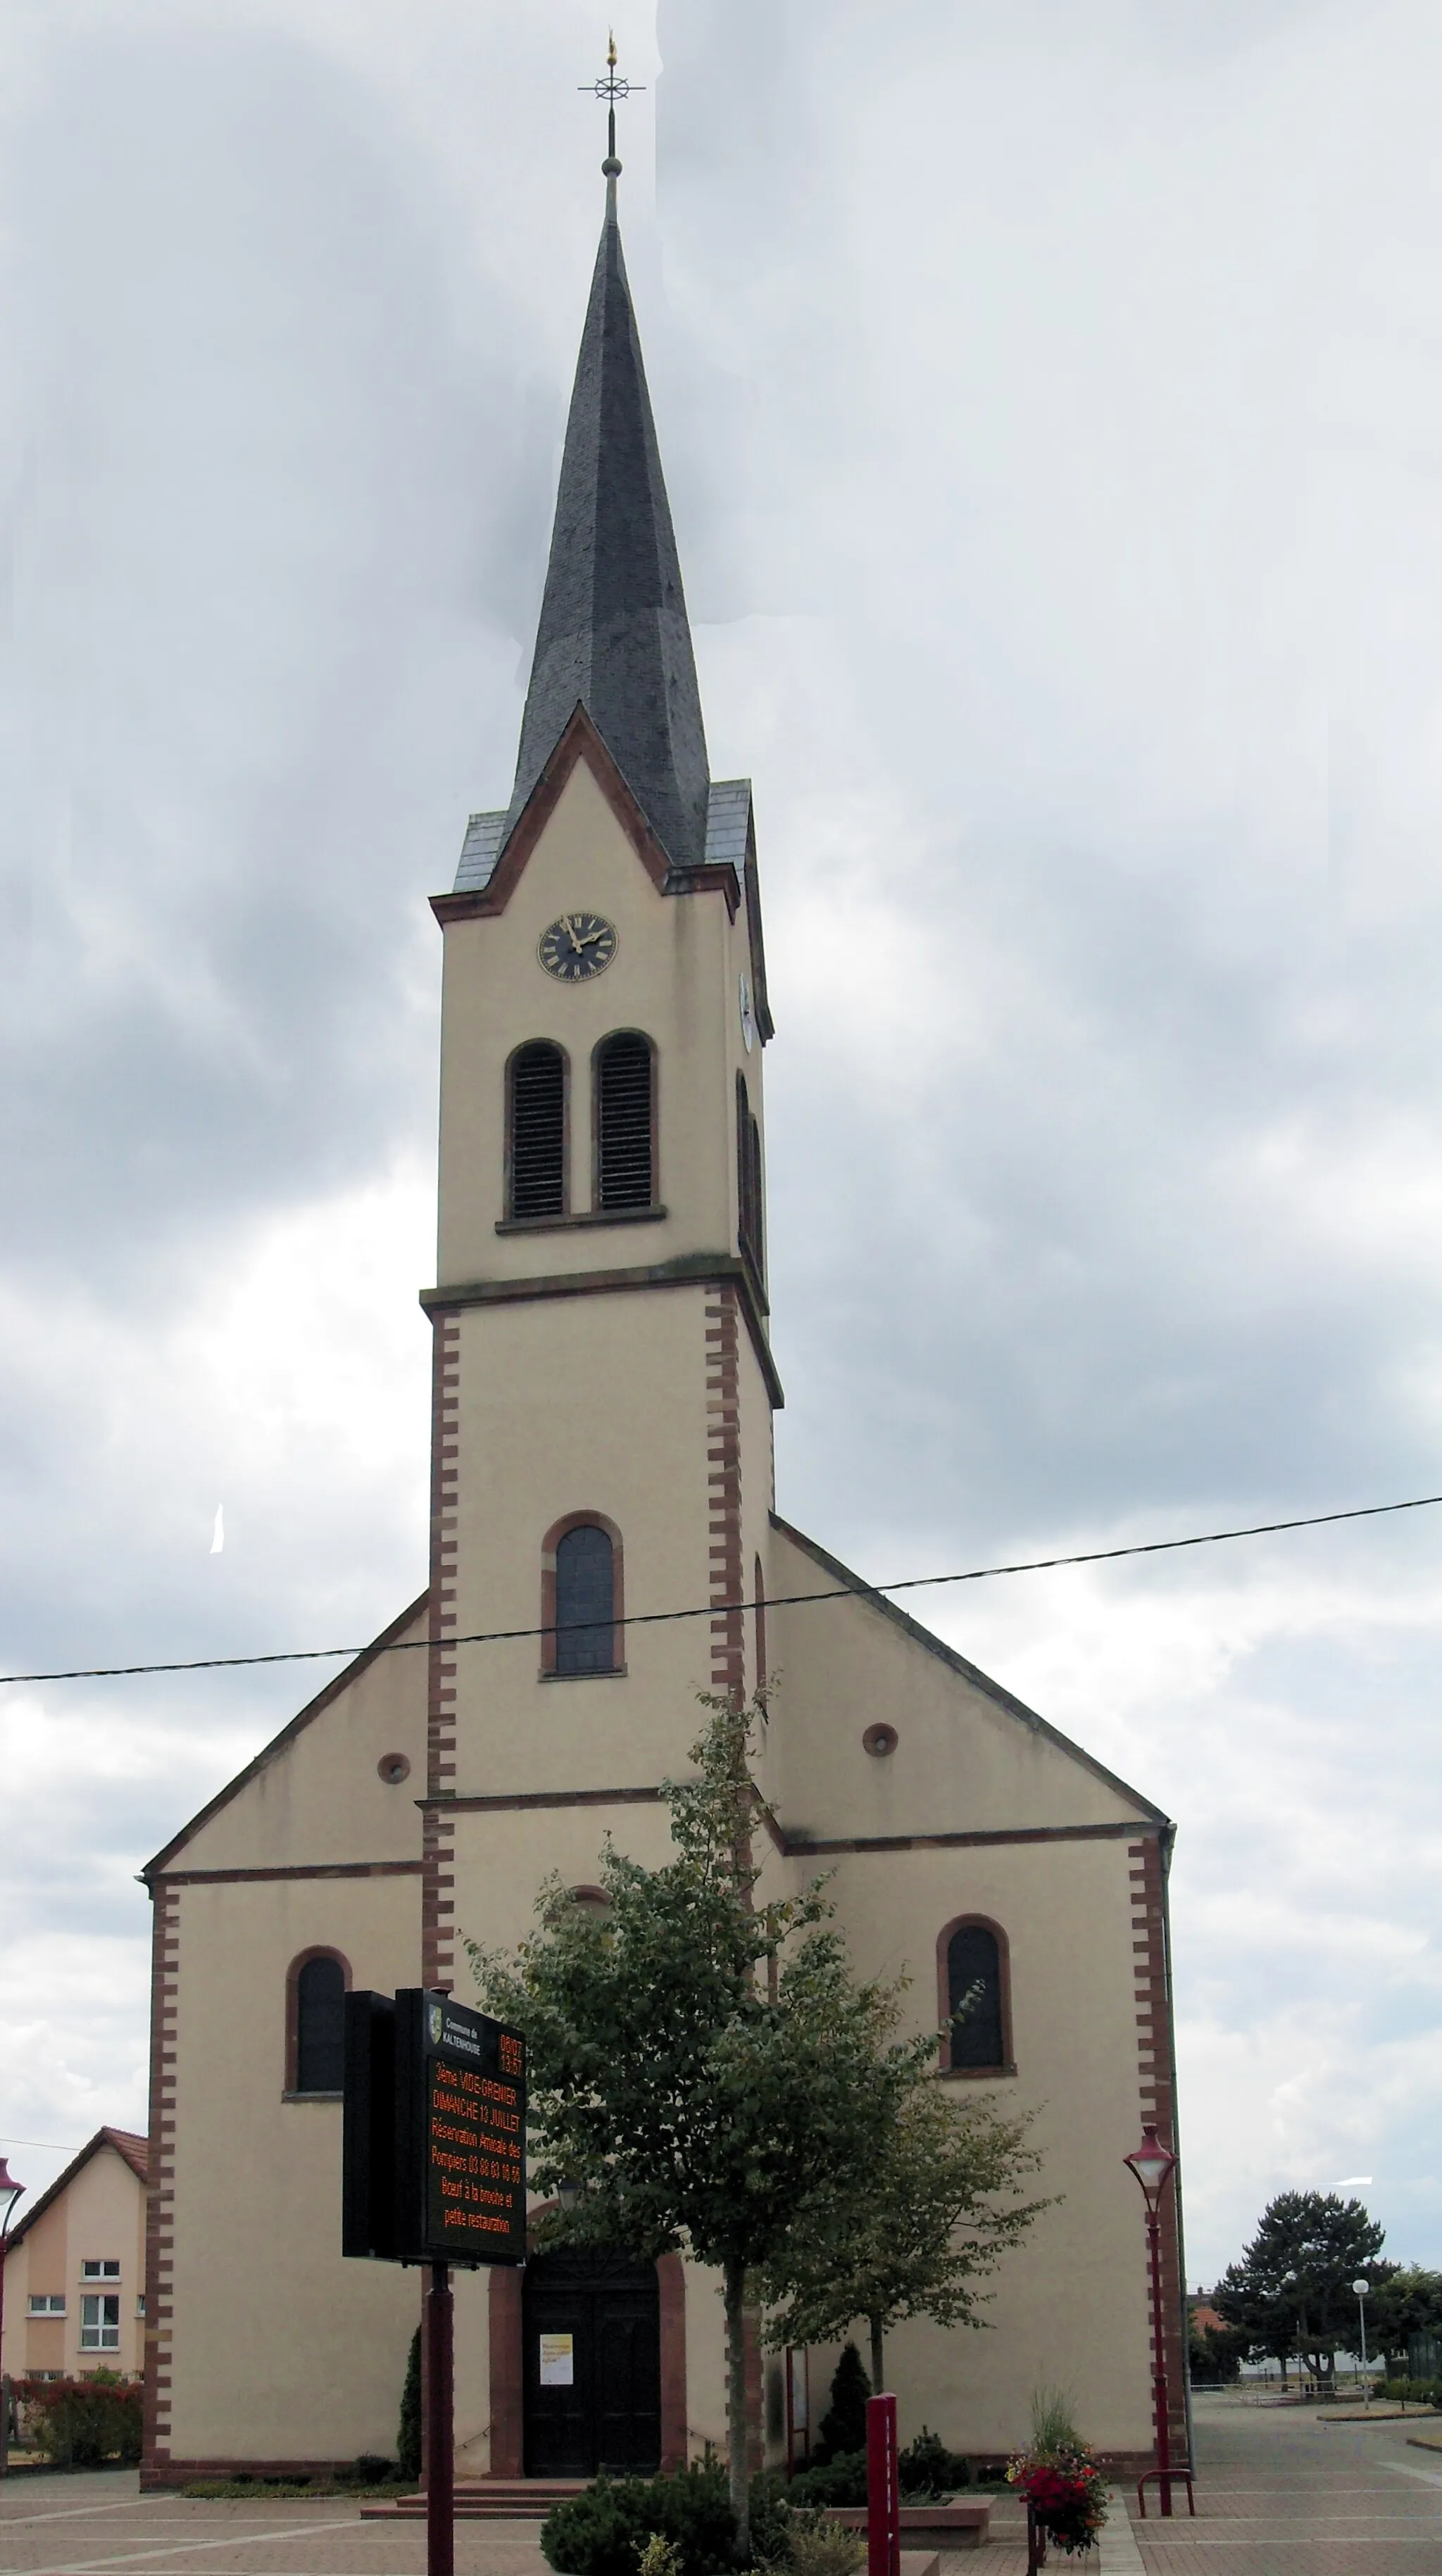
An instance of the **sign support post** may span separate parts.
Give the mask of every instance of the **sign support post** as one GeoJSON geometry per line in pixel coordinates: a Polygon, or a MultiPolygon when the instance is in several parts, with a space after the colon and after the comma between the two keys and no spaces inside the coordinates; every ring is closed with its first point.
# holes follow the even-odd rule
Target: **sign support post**
{"type": "Polygon", "coordinates": [[[440,2259],[430,2262],[426,2310],[426,2356],[425,2467],[427,2510],[427,2576],[454,2576],[453,2298],[449,2265],[440,2259]]]}
{"type": "Polygon", "coordinates": [[[897,2400],[892,2394],[870,2396],[866,2408],[867,2428],[868,2564],[867,2576],[899,2576],[899,2489],[897,2443],[897,2400]]]}
{"type": "Polygon", "coordinates": [[[402,1989],[393,1999],[366,1991],[346,1995],[341,2251],[347,2256],[419,2264],[428,2278],[423,2313],[423,2467],[427,2528],[427,2576],[454,2576],[453,2265],[524,2264],[526,2257],[526,2077],[524,2035],[436,1990],[402,1989]]]}

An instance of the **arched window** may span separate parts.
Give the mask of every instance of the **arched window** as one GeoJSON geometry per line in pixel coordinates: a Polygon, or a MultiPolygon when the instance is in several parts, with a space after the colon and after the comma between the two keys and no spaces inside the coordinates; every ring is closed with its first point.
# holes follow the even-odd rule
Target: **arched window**
{"type": "Polygon", "coordinates": [[[350,1980],[348,1964],[338,1952],[320,1949],[305,1952],[292,1964],[287,1981],[287,2091],[294,2094],[340,2094],[344,2081],[344,1999],[350,1980]]]}
{"type": "Polygon", "coordinates": [[[565,1214],[566,1204],[566,1059],[562,1049],[550,1041],[536,1040],[521,1046],[512,1057],[508,1068],[506,1214],[512,1220],[565,1214]]]}
{"type": "Polygon", "coordinates": [[[656,1203],[655,1104],[654,1060],[651,1042],[638,1031],[618,1031],[601,1042],[595,1056],[595,1202],[598,1209],[648,1208],[656,1203]]]}
{"type": "Polygon", "coordinates": [[[1006,1938],[999,1926],[983,1917],[961,1917],[945,1928],[938,1945],[943,2029],[943,2068],[954,2073],[1011,2072],[1010,1997],[1006,1938]]]}
{"type": "Polygon", "coordinates": [[[739,1070],[736,1076],[736,1142],[738,1190],[738,1233],[741,1252],[749,1258],[759,1283],[764,1273],[764,1227],[761,1149],[759,1123],[751,1110],[745,1077],[739,1070]]]}
{"type": "Polygon", "coordinates": [[[617,1649],[623,1617],[620,1533],[598,1513],[575,1513],[556,1525],[544,1541],[542,1588],[542,1672],[556,1677],[609,1674],[623,1669],[617,1649]]]}

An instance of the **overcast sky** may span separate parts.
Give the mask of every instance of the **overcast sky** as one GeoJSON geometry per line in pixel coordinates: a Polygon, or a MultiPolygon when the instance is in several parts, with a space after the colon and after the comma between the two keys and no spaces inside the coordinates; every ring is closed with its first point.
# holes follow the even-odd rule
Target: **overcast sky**
{"type": "MultiPolygon", "coordinates": [[[[878,1579],[1442,1490],[1442,23],[1424,0],[919,0],[617,0],[622,66],[647,87],[624,114],[623,221],[696,635],[714,773],[755,779],[777,1039],[767,1063],[780,1508],[878,1579]]],[[[603,15],[571,0],[10,0],[0,24],[0,1170],[0,1669],[248,1650],[367,1637],[423,1584],[428,1376],[439,941],[424,898],[450,881],[467,810],[507,800],[564,412],[599,221],[603,15]]],[[[933,1624],[1179,1819],[1174,1898],[1190,2278],[1209,2281],[1275,2190],[1366,2174],[1394,2255],[1442,2263],[1438,1512],[929,1597],[933,1624]]],[[[34,2185],[103,2119],[143,2127],[149,1910],[134,1871],[309,1693],[285,1674],[11,1689],[1,1694],[0,2124],[34,2185]]]]}

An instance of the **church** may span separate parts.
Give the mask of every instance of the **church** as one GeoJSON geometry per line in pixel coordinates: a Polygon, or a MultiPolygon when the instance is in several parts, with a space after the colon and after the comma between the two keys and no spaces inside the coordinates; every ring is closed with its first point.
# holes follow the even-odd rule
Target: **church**
{"type": "MultiPolygon", "coordinates": [[[[766,1893],[826,1873],[858,1972],[909,1970],[915,2027],[937,2030],[937,2081],[1031,2115],[1048,2207],[991,2280],[986,2331],[905,2325],[886,2344],[904,2442],[927,2424],[953,2448],[989,2460],[1026,2441],[1034,2391],[1065,2390],[1083,2433],[1119,2470],[1152,2461],[1152,2324],[1143,2206],[1125,2159],[1145,2118],[1175,2144],[1167,1876],[1173,1829],[1160,1809],[849,1570],[776,1508],[772,1417],[784,1398],[769,1337],[764,1054],[773,1037],[750,782],[711,778],[682,578],[619,233],[613,146],[510,803],[469,816],[452,887],[432,899],[444,946],[437,1277],[420,1295],[433,1335],[430,1546],[426,1587],[146,1868],[154,1918],[144,2480],[157,2487],[208,2474],[309,2472],[392,2451],[422,2276],[341,2257],[341,2029],[347,1989],[472,1988],[462,1941],[513,1947],[551,1873],[593,1902],[605,1839],[656,1865],[669,1849],[660,1782],[685,1768],[702,1692],[772,1691],[758,1779],[766,1893]]],[[[678,2464],[725,2440],[720,2282],[674,2253],[642,2270],[620,2254],[541,2257],[456,2282],[457,2465],[480,2481],[678,2464]],[[541,2384],[541,2332],[571,2336],[570,2385],[541,2384]]],[[[823,2408],[836,2348],[779,2360],[757,2349],[749,2380],[755,2457],[779,2460],[823,2408]]],[[[1169,2194],[1161,2250],[1175,2455],[1185,2456],[1180,2226],[1169,2194]]]]}

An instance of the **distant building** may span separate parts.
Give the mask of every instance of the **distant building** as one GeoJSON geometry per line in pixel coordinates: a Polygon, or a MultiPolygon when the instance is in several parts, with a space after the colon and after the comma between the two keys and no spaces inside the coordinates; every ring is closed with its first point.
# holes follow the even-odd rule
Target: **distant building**
{"type": "Polygon", "coordinates": [[[5,2264],[3,2344],[0,2348],[0,2372],[14,2379],[83,2376],[99,2368],[138,2377],[144,2364],[145,2248],[149,2146],[146,2137],[104,2125],[10,2231],[5,2264]]]}

